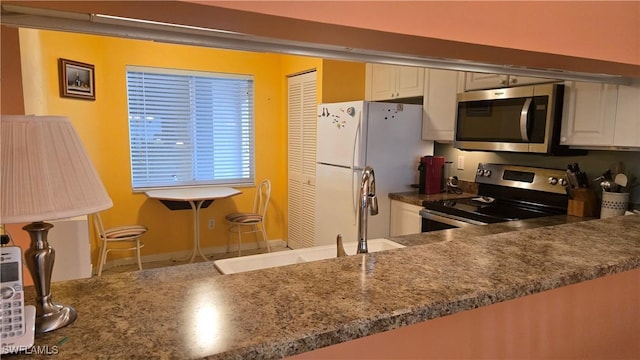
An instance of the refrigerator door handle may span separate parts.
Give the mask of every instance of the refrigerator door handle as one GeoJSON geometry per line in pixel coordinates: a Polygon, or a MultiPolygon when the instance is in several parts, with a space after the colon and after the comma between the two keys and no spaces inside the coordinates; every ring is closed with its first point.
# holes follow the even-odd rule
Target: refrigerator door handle
{"type": "Polygon", "coordinates": [[[357,149],[358,138],[360,133],[361,123],[363,122],[359,121],[357,126],[356,129],[353,141],[352,151],[351,168],[351,169],[355,169],[356,167],[355,160],[357,149]]]}
{"type": "Polygon", "coordinates": [[[353,224],[354,226],[358,221],[357,217],[358,207],[357,208],[358,204],[356,197],[356,189],[358,186],[358,172],[354,169],[352,169],[352,174],[351,176],[352,180],[351,189],[352,211],[354,215],[355,220],[353,224]]]}
{"type": "Polygon", "coordinates": [[[351,193],[352,205],[352,209],[356,223],[358,221],[357,217],[358,207],[358,202],[356,198],[356,189],[359,185],[358,178],[358,170],[362,170],[364,169],[356,165],[355,160],[358,149],[357,145],[358,143],[358,138],[361,133],[362,119],[362,114],[360,113],[359,119],[355,134],[353,143],[351,164],[352,176],[351,193]]]}

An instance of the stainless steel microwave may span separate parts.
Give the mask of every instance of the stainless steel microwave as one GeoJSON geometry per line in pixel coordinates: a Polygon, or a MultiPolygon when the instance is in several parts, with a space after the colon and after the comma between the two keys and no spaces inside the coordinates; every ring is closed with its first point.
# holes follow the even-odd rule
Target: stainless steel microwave
{"type": "Polygon", "coordinates": [[[553,154],[563,150],[559,143],[560,130],[564,92],[564,85],[555,83],[458,93],[457,98],[457,112],[454,143],[454,147],[464,150],[475,150],[536,153],[553,154]]]}

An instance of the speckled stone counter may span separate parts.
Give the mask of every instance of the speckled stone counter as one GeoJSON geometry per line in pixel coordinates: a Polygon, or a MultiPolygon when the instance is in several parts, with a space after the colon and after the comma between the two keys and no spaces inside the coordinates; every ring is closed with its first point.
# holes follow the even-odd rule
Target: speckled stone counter
{"type": "MultiPolygon", "coordinates": [[[[242,358],[247,359],[278,358],[303,352],[451,314],[640,267],[640,214],[600,220],[571,222],[578,219],[554,219],[545,227],[521,221],[517,231],[499,232],[494,225],[415,235],[393,239],[414,246],[384,252],[333,259],[237,274],[220,276],[210,262],[53,284],[54,300],[74,306],[79,314],[78,320],[68,327],[37,337],[35,345],[51,347],[58,344],[59,357],[67,359],[142,358],[169,359],[196,358],[242,358]]],[[[22,355],[14,358],[51,358],[45,355],[22,355]]]]}
{"type": "Polygon", "coordinates": [[[467,198],[476,196],[475,193],[467,192],[463,192],[459,194],[453,193],[427,194],[418,194],[417,190],[415,191],[404,192],[398,193],[389,193],[389,199],[396,200],[411,204],[413,205],[422,206],[423,201],[436,201],[444,199],[450,199],[467,198]]]}

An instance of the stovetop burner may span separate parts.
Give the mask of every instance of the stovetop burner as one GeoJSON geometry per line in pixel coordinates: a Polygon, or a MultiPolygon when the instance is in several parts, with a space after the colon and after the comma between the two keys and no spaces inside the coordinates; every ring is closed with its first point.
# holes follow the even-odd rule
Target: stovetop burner
{"type": "Polygon", "coordinates": [[[425,201],[423,205],[425,209],[437,211],[441,213],[455,215],[459,217],[467,218],[484,223],[494,223],[513,220],[527,219],[565,213],[566,211],[550,209],[546,207],[538,207],[534,206],[528,207],[502,200],[496,200],[490,203],[479,202],[475,196],[474,198],[467,198],[435,201],[431,202],[425,201]]]}
{"type": "Polygon", "coordinates": [[[425,201],[423,205],[426,211],[437,213],[442,216],[448,214],[460,219],[468,219],[483,223],[494,223],[513,220],[527,219],[566,213],[568,197],[562,183],[566,172],[562,170],[522,167],[506,165],[479,163],[475,181],[478,183],[478,195],[471,198],[454,199],[435,201],[425,201]]]}

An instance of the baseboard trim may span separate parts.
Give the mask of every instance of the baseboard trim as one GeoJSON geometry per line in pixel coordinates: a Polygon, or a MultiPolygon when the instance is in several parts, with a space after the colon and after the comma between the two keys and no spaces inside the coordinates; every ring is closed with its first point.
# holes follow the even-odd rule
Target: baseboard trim
{"type": "MultiPolygon", "coordinates": [[[[163,261],[167,261],[178,258],[184,258],[192,254],[192,250],[185,250],[183,251],[145,255],[140,256],[144,267],[144,263],[163,261]]],[[[128,257],[126,258],[120,258],[109,261],[103,266],[103,271],[120,266],[137,264],[137,261],[136,257],[128,257]]],[[[227,253],[227,246],[216,246],[214,247],[202,248],[202,252],[207,256],[217,254],[222,254],[227,253]]],[[[242,250],[251,250],[265,247],[263,240],[259,242],[242,242],[242,250]]],[[[269,241],[269,247],[284,247],[288,244],[282,239],[273,239],[269,241]]],[[[231,244],[230,247],[229,252],[238,252],[238,244],[231,244]]]]}

